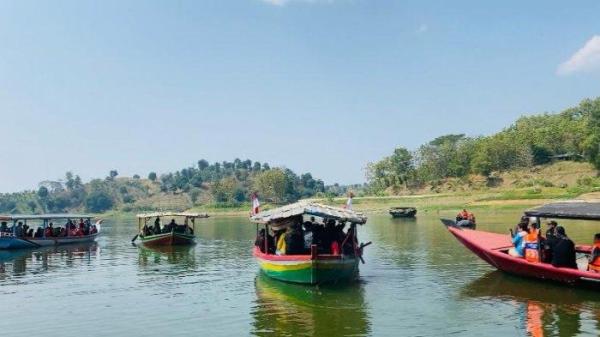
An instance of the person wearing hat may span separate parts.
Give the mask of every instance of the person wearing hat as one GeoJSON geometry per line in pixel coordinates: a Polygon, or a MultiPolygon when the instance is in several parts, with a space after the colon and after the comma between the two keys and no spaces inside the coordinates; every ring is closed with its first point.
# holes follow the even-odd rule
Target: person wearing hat
{"type": "Polygon", "coordinates": [[[556,234],[556,228],[558,225],[556,221],[550,221],[546,224],[547,228],[545,234],[545,238],[541,238],[542,256],[542,262],[551,263],[552,259],[552,247],[555,243],[557,239],[556,234]]]}

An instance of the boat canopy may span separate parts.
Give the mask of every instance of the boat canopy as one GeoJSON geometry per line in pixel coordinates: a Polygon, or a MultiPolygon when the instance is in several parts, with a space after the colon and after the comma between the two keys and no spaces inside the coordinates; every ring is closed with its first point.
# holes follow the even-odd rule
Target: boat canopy
{"type": "Polygon", "coordinates": [[[303,215],[315,216],[323,218],[344,221],[346,221],[357,224],[365,224],[368,218],[361,213],[360,213],[345,209],[316,203],[308,201],[303,201],[263,212],[252,216],[250,220],[253,222],[263,224],[270,224],[280,222],[285,222],[287,219],[298,216],[303,215]]]}
{"type": "Polygon", "coordinates": [[[585,220],[600,220],[600,202],[570,201],[566,202],[558,202],[544,205],[525,212],[525,216],[544,218],[578,219],[585,220]]]}
{"type": "Polygon", "coordinates": [[[66,219],[90,219],[95,217],[91,215],[77,214],[70,214],[64,213],[66,214],[53,214],[31,215],[4,215],[0,216],[0,220],[4,221],[33,220],[43,220],[66,219]]]}
{"type": "Polygon", "coordinates": [[[200,213],[180,212],[155,212],[151,213],[138,214],[136,218],[145,219],[146,219],[158,217],[176,217],[199,218],[207,218],[210,216],[206,213],[200,213]]]}

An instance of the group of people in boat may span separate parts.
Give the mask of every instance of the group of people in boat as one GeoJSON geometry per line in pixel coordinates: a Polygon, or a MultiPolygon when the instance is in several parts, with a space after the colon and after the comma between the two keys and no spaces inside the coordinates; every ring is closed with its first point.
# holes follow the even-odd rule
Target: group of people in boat
{"type": "Polygon", "coordinates": [[[26,238],[33,239],[55,237],[66,237],[85,236],[95,234],[97,233],[97,229],[96,225],[91,223],[89,219],[79,219],[78,223],[68,219],[67,223],[63,226],[54,227],[54,225],[51,221],[46,228],[39,226],[35,231],[26,224],[20,221],[8,228],[7,222],[0,222],[0,231],[1,235],[13,235],[18,238],[26,238]]]}
{"type": "MultiPolygon", "coordinates": [[[[530,262],[538,262],[549,263],[556,267],[560,267],[578,269],[575,245],[573,241],[567,236],[565,228],[561,226],[555,221],[548,221],[547,228],[544,236],[542,236],[539,227],[538,218],[523,216],[513,232],[512,228],[510,231],[514,247],[509,250],[509,254],[515,257],[523,258],[530,262]]],[[[598,255],[600,256],[600,240],[599,241],[599,251],[598,255]]],[[[596,235],[600,239],[600,234],[596,235]]]]}
{"type": "Polygon", "coordinates": [[[272,235],[264,229],[259,230],[255,243],[262,253],[281,255],[304,255],[311,254],[311,246],[316,245],[318,254],[347,255],[354,255],[357,242],[353,227],[348,228],[345,232],[346,222],[329,219],[323,219],[322,223],[317,222],[313,216],[307,221],[303,221],[302,215],[293,219],[291,224],[282,230],[274,230],[272,235]]]}
{"type": "Polygon", "coordinates": [[[470,212],[466,210],[468,209],[464,209],[458,213],[456,217],[456,222],[458,226],[465,227],[474,227],[476,224],[476,218],[473,212],[470,212]]]}
{"type": "Polygon", "coordinates": [[[186,224],[181,225],[176,223],[175,219],[171,219],[170,223],[164,226],[161,226],[160,219],[161,218],[157,217],[154,222],[153,226],[144,225],[143,229],[143,235],[148,236],[169,233],[173,232],[177,233],[188,234],[194,234],[193,228],[192,228],[186,224]]]}

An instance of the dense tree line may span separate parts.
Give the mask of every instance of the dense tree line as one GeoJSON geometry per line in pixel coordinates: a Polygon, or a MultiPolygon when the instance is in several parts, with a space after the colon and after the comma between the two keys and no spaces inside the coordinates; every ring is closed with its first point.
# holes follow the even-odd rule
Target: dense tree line
{"type": "Polygon", "coordinates": [[[144,180],[137,174],[132,177],[119,177],[118,170],[111,170],[105,178],[92,180],[84,184],[79,176],[68,171],[62,180],[41,182],[37,191],[0,194],[0,213],[34,213],[76,211],[101,212],[112,209],[135,210],[161,208],[161,205],[153,205],[153,197],[167,199],[171,196],[178,196],[188,201],[187,206],[207,204],[226,205],[237,205],[241,203],[248,202],[252,193],[258,193],[262,200],[278,203],[292,202],[302,198],[311,197],[324,192],[325,188],[323,181],[315,178],[309,173],[298,175],[291,170],[284,168],[271,168],[270,164],[237,159],[232,162],[225,162],[210,163],[205,160],[199,160],[195,166],[182,169],[176,172],[159,175],[151,171],[144,180]]]}
{"type": "Polygon", "coordinates": [[[489,136],[468,137],[463,134],[452,134],[439,137],[411,152],[400,146],[390,155],[377,162],[369,164],[367,168],[367,179],[371,193],[396,193],[402,190],[418,187],[451,177],[464,177],[470,174],[489,176],[497,172],[547,163],[557,156],[562,156],[572,159],[588,160],[600,170],[600,98],[593,100],[584,100],[577,107],[571,108],[557,114],[545,114],[521,117],[514,124],[500,132],[489,136]]]}

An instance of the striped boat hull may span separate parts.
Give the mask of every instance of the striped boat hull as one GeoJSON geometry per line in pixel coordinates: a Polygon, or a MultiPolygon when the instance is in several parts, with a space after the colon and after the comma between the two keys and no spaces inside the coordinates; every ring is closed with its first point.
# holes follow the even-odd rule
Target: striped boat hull
{"type": "Polygon", "coordinates": [[[331,283],[354,280],[358,275],[358,259],[351,257],[324,255],[320,255],[312,259],[310,255],[282,256],[278,256],[263,254],[255,247],[254,254],[260,266],[262,272],[271,278],[287,282],[307,284],[312,284],[331,283]]]}

